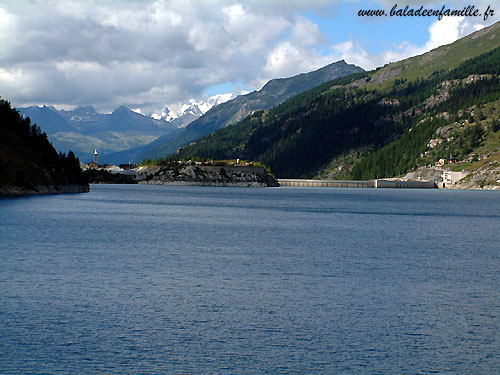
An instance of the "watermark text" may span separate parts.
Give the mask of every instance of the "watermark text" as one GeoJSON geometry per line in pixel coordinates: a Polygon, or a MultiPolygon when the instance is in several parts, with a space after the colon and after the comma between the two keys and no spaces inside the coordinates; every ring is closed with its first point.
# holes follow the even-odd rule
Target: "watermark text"
{"type": "Polygon", "coordinates": [[[400,7],[396,3],[390,10],[380,9],[360,9],[358,12],[358,16],[363,17],[384,17],[388,16],[393,17],[437,17],[439,21],[445,17],[482,17],[486,21],[489,17],[493,17],[496,13],[489,4],[484,12],[482,12],[474,5],[469,5],[459,9],[453,9],[444,5],[440,8],[425,8],[423,5],[418,8],[413,8],[409,6],[400,7]]]}

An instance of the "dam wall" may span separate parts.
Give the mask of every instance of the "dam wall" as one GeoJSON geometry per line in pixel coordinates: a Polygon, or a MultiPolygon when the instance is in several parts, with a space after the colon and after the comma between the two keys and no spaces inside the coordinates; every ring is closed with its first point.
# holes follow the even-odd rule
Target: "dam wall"
{"type": "Polygon", "coordinates": [[[369,180],[365,181],[353,180],[322,180],[300,179],[278,179],[279,186],[294,187],[323,187],[346,188],[400,188],[423,189],[437,188],[436,184],[432,181],[407,181],[385,180],[369,180]]]}
{"type": "Polygon", "coordinates": [[[385,180],[374,180],[375,184],[375,188],[399,188],[422,189],[430,189],[437,188],[436,182],[432,181],[407,181],[385,180]]]}
{"type": "Polygon", "coordinates": [[[325,180],[291,179],[278,179],[278,183],[282,186],[295,187],[326,187],[349,188],[375,188],[374,180],[366,181],[342,180],[325,180]]]}

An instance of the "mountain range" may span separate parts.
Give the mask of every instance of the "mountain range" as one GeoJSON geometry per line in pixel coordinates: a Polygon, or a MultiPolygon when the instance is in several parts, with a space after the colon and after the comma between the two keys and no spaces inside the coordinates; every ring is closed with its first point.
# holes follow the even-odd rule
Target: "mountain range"
{"type": "MultiPolygon", "coordinates": [[[[132,110],[124,106],[117,107],[111,114],[98,113],[92,106],[82,106],[72,110],[58,110],[52,106],[33,106],[17,108],[23,116],[28,117],[48,134],[50,140],[57,149],[64,152],[71,150],[83,161],[92,160],[95,148],[99,150],[99,154],[103,155],[133,148],[148,144],[162,136],[170,135],[184,128],[190,123],[200,117],[211,108],[230,98],[227,94],[214,96],[203,102],[191,102],[183,106],[179,114],[165,108],[161,115],[154,114],[150,117],[132,110]]],[[[121,158],[115,159],[110,162],[121,163],[121,158]]],[[[102,161],[106,161],[105,155],[102,161]]],[[[125,157],[128,162],[130,158],[125,157]]]]}
{"type": "Polygon", "coordinates": [[[70,111],[58,110],[51,106],[32,106],[17,109],[24,117],[28,117],[48,134],[50,140],[57,150],[65,152],[72,150],[83,162],[93,160],[94,149],[98,149],[100,153],[110,153],[148,143],[163,135],[175,131],[177,127],[168,122],[156,120],[152,118],[135,112],[124,106],[119,107],[109,114],[103,114],[96,112],[94,108],[90,106],[80,107],[70,111]]]}
{"type": "Polygon", "coordinates": [[[209,110],[214,107],[231,99],[232,94],[218,94],[207,99],[209,100],[198,102],[191,100],[189,104],[185,104],[181,107],[180,114],[173,111],[166,106],[160,115],[155,113],[151,114],[154,119],[163,120],[171,123],[177,127],[182,128],[205,114],[209,110]]]}
{"type": "Polygon", "coordinates": [[[162,157],[174,152],[179,148],[216,130],[237,122],[256,111],[269,109],[299,94],[326,82],[355,73],[365,72],[362,68],[349,64],[342,60],[328,65],[315,71],[301,74],[291,77],[271,80],[260,90],[244,95],[240,95],[233,99],[213,107],[202,116],[191,123],[181,132],[174,137],[169,135],[158,139],[150,145],[129,151],[130,155],[134,157],[134,161],[141,161],[145,159],[152,159],[162,157]]]}
{"type": "Polygon", "coordinates": [[[110,117],[118,118],[121,132],[141,145],[129,148],[122,142],[121,151],[104,155],[105,162],[132,162],[158,158],[237,159],[256,161],[270,166],[278,178],[295,177],[343,179],[370,179],[402,176],[410,171],[415,177],[442,174],[443,168],[432,169],[435,164],[467,175],[471,185],[500,187],[500,22],[459,40],[421,55],[386,65],[369,72],[341,61],[312,72],[285,79],[271,80],[260,90],[220,103],[204,113],[199,105],[185,108],[183,115],[200,116],[187,125],[173,122],[181,117],[167,109],[152,119],[121,106],[109,115],[97,114],[90,106],[71,111],[57,111],[54,107],[31,108],[34,117],[38,111],[45,113],[51,122],[50,126],[39,123],[54,140],[65,140],[76,134],[94,142],[112,142],[119,138],[110,117]]]}
{"type": "Polygon", "coordinates": [[[79,107],[71,111],[59,110],[52,106],[34,106],[17,108],[22,115],[28,116],[46,132],[56,149],[66,152],[71,149],[82,161],[92,160],[94,150],[98,149],[100,161],[115,164],[131,162],[139,162],[145,159],[163,157],[188,143],[214,131],[236,122],[257,110],[268,109],[298,94],[330,80],[358,72],[363,72],[362,68],[339,61],[312,72],[300,74],[293,77],[270,80],[262,89],[230,100],[231,94],[216,95],[203,102],[192,101],[182,107],[179,114],[166,107],[161,114],[154,113],[151,117],[135,112],[123,105],[109,114],[98,113],[92,106],[79,107]]]}

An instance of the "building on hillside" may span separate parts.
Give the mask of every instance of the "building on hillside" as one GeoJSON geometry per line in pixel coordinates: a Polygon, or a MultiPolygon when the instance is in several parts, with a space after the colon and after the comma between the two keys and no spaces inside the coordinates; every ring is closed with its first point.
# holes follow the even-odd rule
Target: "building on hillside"
{"type": "Polygon", "coordinates": [[[443,166],[445,163],[445,159],[441,159],[443,158],[439,159],[439,160],[435,162],[435,166],[443,166]]]}
{"type": "Polygon", "coordinates": [[[94,155],[94,161],[87,163],[86,167],[89,169],[97,169],[99,168],[98,161],[98,154],[96,149],[95,148],[94,155]]]}
{"type": "Polygon", "coordinates": [[[124,170],[128,170],[136,168],[137,166],[136,164],[128,163],[126,164],[119,164],[119,167],[124,170]]]}
{"type": "Polygon", "coordinates": [[[89,162],[87,165],[87,168],[90,169],[97,169],[99,168],[98,164],[92,161],[93,162],[89,162]]]}
{"type": "Polygon", "coordinates": [[[443,183],[444,187],[451,187],[457,184],[458,181],[465,177],[468,173],[463,171],[455,172],[443,170],[443,183]]]}

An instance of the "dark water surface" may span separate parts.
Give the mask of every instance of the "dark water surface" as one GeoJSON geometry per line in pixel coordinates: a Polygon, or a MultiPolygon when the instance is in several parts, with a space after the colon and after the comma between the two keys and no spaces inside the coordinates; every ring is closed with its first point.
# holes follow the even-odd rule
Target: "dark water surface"
{"type": "Polygon", "coordinates": [[[355,373],[370,374],[407,373],[500,373],[500,192],[416,190],[280,188],[268,189],[95,185],[89,194],[46,196],[0,200],[0,374],[104,373],[243,374],[355,373]]]}

